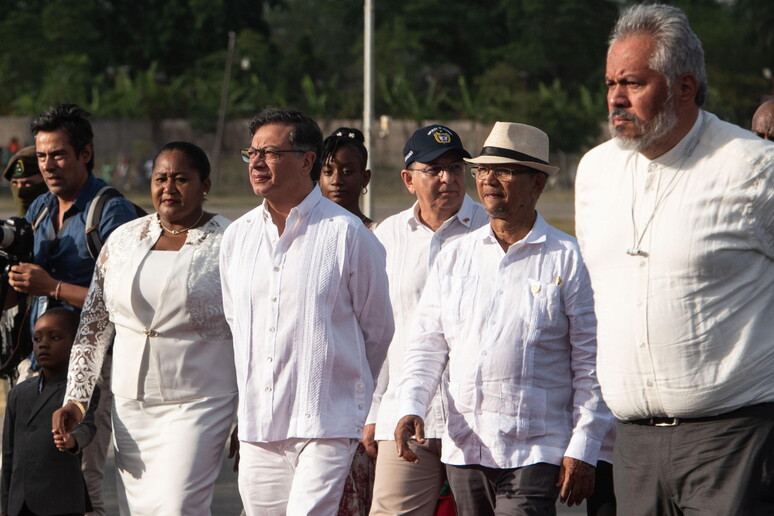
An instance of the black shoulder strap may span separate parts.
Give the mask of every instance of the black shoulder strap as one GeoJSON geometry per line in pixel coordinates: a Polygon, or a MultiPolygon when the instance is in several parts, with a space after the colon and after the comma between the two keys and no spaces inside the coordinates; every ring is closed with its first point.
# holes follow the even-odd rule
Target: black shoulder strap
{"type": "Polygon", "coordinates": [[[91,203],[88,210],[85,223],[85,230],[88,250],[92,258],[96,259],[102,247],[103,243],[100,238],[99,231],[100,224],[105,204],[111,199],[122,195],[118,190],[113,187],[108,185],[101,188],[97,193],[91,203]]]}

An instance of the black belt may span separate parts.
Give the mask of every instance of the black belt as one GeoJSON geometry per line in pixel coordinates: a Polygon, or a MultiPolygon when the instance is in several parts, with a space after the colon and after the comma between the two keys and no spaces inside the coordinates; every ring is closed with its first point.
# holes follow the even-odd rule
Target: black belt
{"type": "Polygon", "coordinates": [[[654,417],[636,420],[625,420],[621,423],[645,426],[664,427],[674,427],[683,424],[701,422],[707,422],[728,419],[738,417],[760,416],[768,414],[771,415],[774,410],[774,403],[762,403],[741,408],[727,413],[711,416],[692,418],[668,417],[654,417]]]}

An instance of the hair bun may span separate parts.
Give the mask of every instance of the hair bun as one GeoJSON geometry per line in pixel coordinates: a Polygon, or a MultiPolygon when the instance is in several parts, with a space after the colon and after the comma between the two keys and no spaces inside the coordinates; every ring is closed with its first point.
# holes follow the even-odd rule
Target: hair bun
{"type": "Polygon", "coordinates": [[[360,143],[364,143],[365,139],[363,133],[358,129],[345,127],[341,127],[334,131],[332,135],[338,138],[354,140],[360,143]]]}

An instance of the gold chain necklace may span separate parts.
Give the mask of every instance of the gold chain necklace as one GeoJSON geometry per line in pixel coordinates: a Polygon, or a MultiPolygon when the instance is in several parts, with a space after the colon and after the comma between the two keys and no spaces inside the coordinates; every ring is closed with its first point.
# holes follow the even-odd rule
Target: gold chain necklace
{"type": "Polygon", "coordinates": [[[162,229],[167,232],[173,235],[177,235],[188,232],[191,229],[197,226],[197,225],[202,219],[206,211],[202,211],[202,212],[196,221],[190,226],[184,229],[180,230],[172,230],[164,226],[165,225],[161,222],[161,218],[159,216],[159,224],[162,229]]]}

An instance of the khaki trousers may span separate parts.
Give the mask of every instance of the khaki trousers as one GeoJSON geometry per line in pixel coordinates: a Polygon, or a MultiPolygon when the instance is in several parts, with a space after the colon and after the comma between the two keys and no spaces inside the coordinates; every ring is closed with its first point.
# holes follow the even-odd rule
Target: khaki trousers
{"type": "Polygon", "coordinates": [[[82,458],[82,471],[93,509],[87,516],[105,516],[106,512],[102,492],[105,465],[108,448],[111,442],[112,430],[111,414],[113,399],[110,383],[112,364],[112,354],[106,354],[101,371],[100,378],[97,384],[100,389],[100,398],[98,406],[95,412],[95,419],[96,433],[91,443],[84,448],[82,458]]]}
{"type": "Polygon", "coordinates": [[[441,461],[441,439],[426,439],[425,444],[419,444],[415,441],[410,441],[409,446],[419,458],[419,463],[410,463],[398,456],[395,441],[379,441],[378,446],[373,497],[370,516],[393,516],[397,515],[432,516],[436,507],[441,487],[446,477],[444,465],[441,461]]]}

